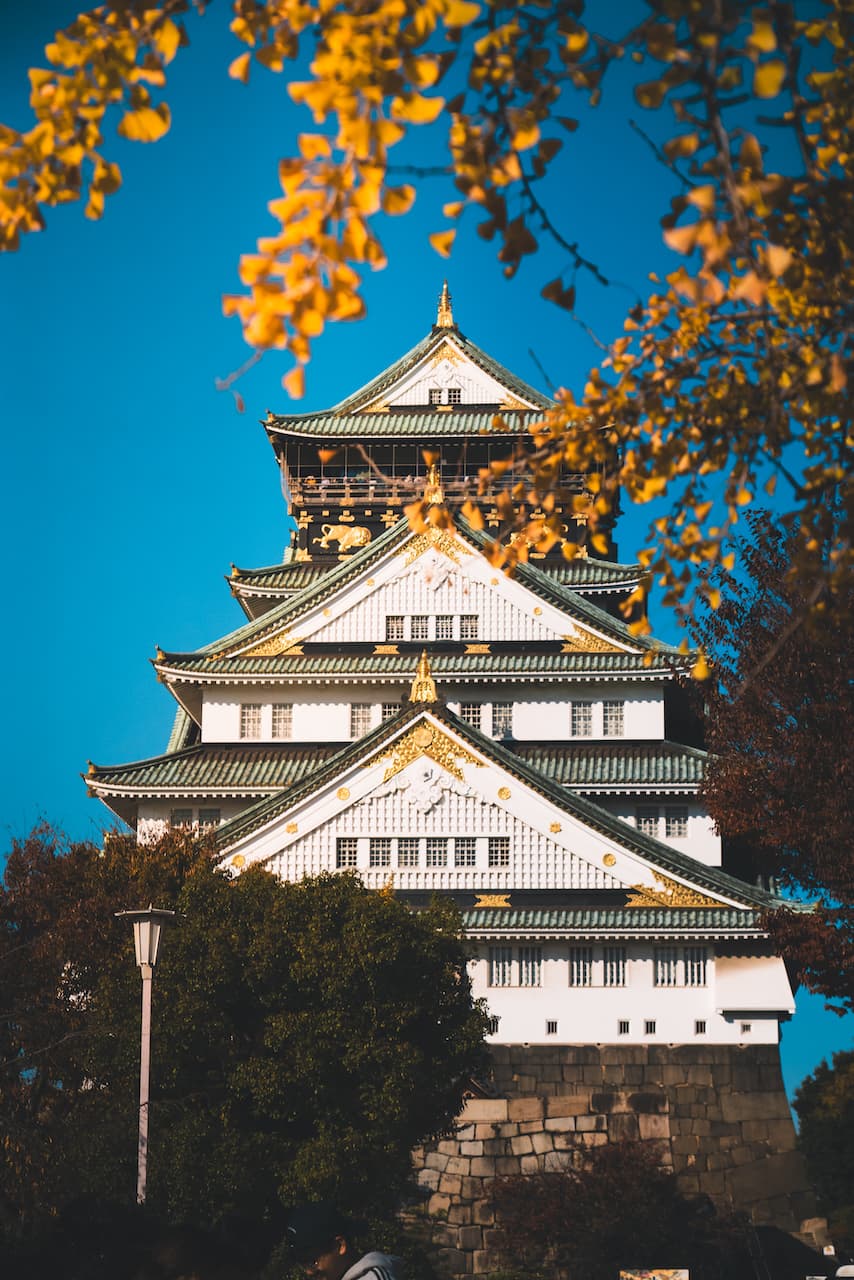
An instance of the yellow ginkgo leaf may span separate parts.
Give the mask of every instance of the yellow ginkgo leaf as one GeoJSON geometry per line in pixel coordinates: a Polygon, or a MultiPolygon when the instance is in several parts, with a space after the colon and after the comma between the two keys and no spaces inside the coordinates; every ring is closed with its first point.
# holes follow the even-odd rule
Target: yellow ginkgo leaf
{"type": "Polygon", "coordinates": [[[700,654],[692,669],[692,675],[695,680],[702,681],[708,679],[711,673],[708,663],[704,655],[700,654]]]}
{"type": "Polygon", "coordinates": [[[146,106],[127,112],[118,125],[118,132],[130,140],[145,142],[152,142],[157,140],[167,132],[170,126],[170,113],[167,104],[160,104],[156,107],[146,106]]]}
{"type": "Polygon", "coordinates": [[[405,120],[415,124],[425,124],[434,122],[446,103],[443,97],[427,98],[419,94],[414,94],[406,98],[398,97],[393,100],[391,107],[392,114],[395,118],[405,120]]]}
{"type": "Polygon", "coordinates": [[[399,215],[408,212],[415,200],[415,188],[410,184],[405,184],[398,187],[389,187],[384,191],[382,199],[382,207],[384,212],[391,215],[399,215]]]}
{"type": "Polygon", "coordinates": [[[304,369],[301,365],[297,365],[282,377],[282,385],[289,396],[293,399],[302,399],[305,389],[305,373],[304,369]]]}
{"type": "Polygon", "coordinates": [[[446,0],[444,15],[446,26],[465,26],[473,22],[480,14],[481,6],[475,3],[471,3],[466,0],[446,0]]]}
{"type": "Polygon", "coordinates": [[[250,69],[251,53],[248,51],[243,53],[233,60],[228,69],[229,76],[244,83],[248,83],[250,69]]]}
{"type": "Polygon", "coordinates": [[[454,229],[448,231],[433,233],[429,236],[429,240],[434,249],[443,257],[449,257],[456,232],[454,229]]]}
{"type": "Polygon", "coordinates": [[[757,66],[754,77],[754,91],[757,97],[764,99],[769,99],[777,96],[786,78],[786,64],[779,60],[773,60],[757,66]]]}

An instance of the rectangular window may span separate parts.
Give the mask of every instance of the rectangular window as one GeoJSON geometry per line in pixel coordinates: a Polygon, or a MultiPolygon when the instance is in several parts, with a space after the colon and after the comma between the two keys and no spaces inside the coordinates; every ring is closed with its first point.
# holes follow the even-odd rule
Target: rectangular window
{"type": "Polygon", "coordinates": [[[349,837],[347,838],[338,838],[336,841],[336,868],[355,868],[358,864],[358,839],[349,837]]]}
{"type": "Polygon", "coordinates": [[[240,716],[239,735],[241,739],[261,739],[261,704],[240,704],[240,716]]]}
{"type": "Polygon", "coordinates": [[[682,806],[665,808],[665,833],[667,838],[685,838],[688,834],[688,817],[687,808],[682,806]]]}
{"type": "Polygon", "coordinates": [[[499,1017],[493,1015],[488,1017],[487,1022],[487,1034],[492,1035],[497,1035],[498,1033],[500,1021],[499,1017]]]}
{"type": "Polygon", "coordinates": [[[462,396],[461,388],[457,387],[450,387],[448,390],[448,404],[461,404],[462,396]]]}
{"type": "Polygon", "coordinates": [[[678,985],[678,958],[677,947],[655,947],[655,960],[654,985],[658,987],[674,987],[678,985]]]}
{"type": "Polygon", "coordinates": [[[206,830],[218,826],[221,819],[221,812],[219,808],[199,808],[199,829],[206,830]]]}
{"type": "Polygon", "coordinates": [[[508,946],[497,946],[489,948],[489,985],[495,987],[507,987],[512,985],[512,948],[508,946]]]}
{"type": "Polygon", "coordinates": [[[477,702],[460,702],[460,719],[464,722],[478,729],[481,727],[481,712],[482,704],[477,702]]]}
{"type": "Polygon", "coordinates": [[[707,955],[705,947],[697,946],[686,947],[684,953],[684,969],[685,985],[691,987],[701,987],[706,985],[707,979],[707,955]]]}
{"type": "Polygon", "coordinates": [[[426,867],[442,867],[447,866],[448,841],[444,838],[428,838],[426,842],[426,867]]]}
{"type": "Polygon", "coordinates": [[[385,637],[386,641],[403,641],[404,637],[404,617],[399,615],[391,615],[386,617],[385,622],[385,637]]]}
{"type": "Polygon", "coordinates": [[[546,1035],[556,1035],[558,1032],[558,1020],[547,1020],[546,1025],[546,1035]]]}
{"type": "Polygon", "coordinates": [[[488,867],[510,867],[510,837],[490,837],[488,843],[488,867]]]}
{"type": "Polygon", "coordinates": [[[429,615],[413,615],[410,620],[410,633],[412,641],[425,641],[429,640],[429,615]]]}
{"type": "Polygon", "coordinates": [[[694,1031],[695,1035],[706,1035],[706,1020],[696,1020],[694,1026],[694,1031]]]}
{"type": "Polygon", "coordinates": [[[512,734],[513,702],[497,702],[492,704],[492,711],[491,718],[492,724],[491,731],[493,737],[504,737],[512,734]]]}
{"type": "Polygon", "coordinates": [[[624,736],[624,701],[606,700],[603,704],[603,735],[608,736],[624,736]]]}
{"type": "Polygon", "coordinates": [[[478,615],[463,614],[460,619],[460,639],[463,641],[472,641],[478,639],[479,627],[479,619],[478,615]]]}
{"type": "Polygon", "coordinates": [[[584,701],[572,701],[571,706],[571,735],[575,737],[592,737],[592,703],[584,701]]]}
{"type": "Polygon", "coordinates": [[[457,837],[454,842],[455,866],[460,867],[474,867],[476,864],[476,838],[472,837],[457,837]]]}
{"type": "Polygon", "coordinates": [[[419,842],[418,838],[402,838],[398,840],[397,853],[397,861],[399,867],[417,867],[419,862],[419,842]]]}
{"type": "Polygon", "coordinates": [[[436,641],[453,640],[454,636],[454,617],[451,615],[436,615],[436,641]]]}
{"type": "Polygon", "coordinates": [[[523,987],[538,987],[542,985],[542,949],[538,946],[525,946],[519,948],[519,985],[523,987]]]}
{"type": "Polygon", "coordinates": [[[624,987],[626,983],[626,948],[618,946],[606,946],[603,951],[603,985],[607,987],[624,987]]]}
{"type": "Polygon", "coordinates": [[[272,707],[272,738],[277,739],[291,739],[293,731],[293,704],[275,703],[272,707]]]}
{"type": "Polygon", "coordinates": [[[400,703],[384,703],[381,704],[381,721],[384,722],[394,717],[401,708],[400,703]]]}
{"type": "Polygon", "coordinates": [[[441,404],[442,400],[442,392],[441,388],[429,388],[429,404],[434,405],[441,404]]]}
{"type": "Polygon", "coordinates": [[[740,1031],[742,1035],[746,1035],[751,1034],[752,1030],[752,1024],[748,1022],[742,1022],[740,1026],[740,1031]]]}
{"type": "Polygon", "coordinates": [[[656,1020],[646,1020],[644,1026],[644,1031],[645,1035],[654,1035],[656,1032],[656,1020]]]}
{"type": "Polygon", "coordinates": [[[174,828],[187,828],[192,826],[193,822],[193,812],[192,808],[177,808],[170,811],[170,826],[174,828]]]}
{"type": "Polygon", "coordinates": [[[350,705],[350,738],[359,738],[368,732],[372,728],[373,704],[354,703],[350,705]]]}
{"type": "Polygon", "coordinates": [[[622,1036],[630,1034],[630,1024],[629,1020],[618,1020],[618,1034],[622,1036]]]}
{"type": "Polygon", "coordinates": [[[643,806],[636,809],[636,825],[638,830],[643,834],[657,838],[658,834],[659,820],[659,812],[657,807],[643,806]]]}
{"type": "Polygon", "coordinates": [[[391,838],[371,838],[369,846],[369,867],[385,867],[391,865],[391,838]]]}
{"type": "Polygon", "coordinates": [[[592,985],[592,975],[593,957],[592,946],[570,947],[569,964],[569,985],[575,987],[588,987],[592,985]]]}

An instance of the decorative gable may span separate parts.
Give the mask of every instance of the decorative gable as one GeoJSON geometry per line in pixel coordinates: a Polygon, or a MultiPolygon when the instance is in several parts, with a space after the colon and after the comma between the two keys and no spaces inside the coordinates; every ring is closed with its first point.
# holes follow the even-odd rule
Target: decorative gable
{"type": "Polygon", "coordinates": [[[538,407],[533,403],[525,400],[477,364],[449,331],[418,363],[396,382],[385,388],[380,397],[364,406],[363,412],[377,412],[394,407],[474,405],[491,405],[504,408],[529,409],[538,407]]]}

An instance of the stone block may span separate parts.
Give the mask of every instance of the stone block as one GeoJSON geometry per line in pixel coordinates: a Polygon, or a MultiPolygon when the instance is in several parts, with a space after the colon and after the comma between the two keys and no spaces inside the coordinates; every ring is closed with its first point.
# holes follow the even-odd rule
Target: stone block
{"type": "Polygon", "coordinates": [[[544,1113],[544,1100],[539,1097],[528,1097],[508,1100],[508,1117],[510,1121],[532,1121],[541,1118],[544,1113]]]}
{"type": "Polygon", "coordinates": [[[480,1123],[475,1126],[475,1140],[485,1141],[493,1138],[500,1133],[502,1126],[495,1123],[480,1123]]]}
{"type": "Polygon", "coordinates": [[[608,1141],[608,1135],[604,1132],[589,1132],[579,1135],[581,1143],[587,1147],[605,1145],[608,1141]]]}
{"type": "Polygon", "coordinates": [[[473,1203],[473,1223],[485,1226],[491,1226],[494,1222],[495,1218],[494,1211],[491,1207],[488,1202],[481,1200],[473,1203]]]}
{"type": "Polygon", "coordinates": [[[736,1092],[723,1093],[721,1100],[721,1112],[723,1120],[730,1123],[757,1120],[783,1119],[789,1117],[790,1113],[785,1093],[771,1094],[736,1092]]]}
{"type": "Polygon", "coordinates": [[[524,1175],[530,1175],[539,1171],[540,1167],[540,1159],[535,1155],[522,1156],[520,1160],[520,1172],[524,1175]]]}
{"type": "Polygon", "coordinates": [[[521,1135],[510,1140],[511,1150],[514,1155],[519,1156],[531,1153],[533,1149],[532,1141],[530,1135],[521,1135]]]}
{"type": "Polygon", "coordinates": [[[459,1202],[453,1202],[448,1212],[448,1222],[457,1226],[458,1229],[470,1224],[472,1220],[472,1208],[471,1204],[459,1202]]]}
{"type": "Polygon", "coordinates": [[[425,1158],[425,1168],[432,1169],[442,1172],[446,1169],[448,1162],[448,1157],[435,1152],[429,1152],[425,1158]]]}
{"type": "Polygon", "coordinates": [[[577,1148],[579,1139],[577,1133],[560,1133],[555,1135],[554,1144],[556,1150],[569,1150],[577,1148]]]}
{"type": "Polygon", "coordinates": [[[502,1122],[508,1120],[508,1101],[504,1099],[468,1099],[465,1104],[461,1113],[460,1120],[465,1124],[491,1122],[502,1122]]]}
{"type": "Polygon", "coordinates": [[[461,1227],[458,1233],[458,1243],[460,1249],[468,1251],[481,1250],[483,1243],[483,1234],[481,1226],[469,1225],[461,1227]]]}
{"type": "Polygon", "coordinates": [[[475,1178],[470,1177],[462,1179],[462,1189],[461,1194],[466,1200],[475,1201],[481,1198],[484,1192],[484,1182],[482,1178],[475,1178]]]}
{"type": "Polygon", "coordinates": [[[417,1181],[418,1185],[434,1191],[438,1189],[441,1174],[437,1170],[426,1168],[418,1171],[417,1176],[417,1181]]]}
{"type": "MultiPolygon", "coordinates": [[[[433,1194],[427,1202],[427,1211],[433,1217],[444,1217],[450,1208],[451,1200],[449,1196],[440,1194],[433,1194]]],[[[436,1224],[433,1231],[433,1239],[438,1243],[451,1243],[451,1238],[444,1227],[436,1224]],[[441,1238],[444,1231],[446,1238],[441,1238]],[[436,1239],[438,1232],[440,1239],[436,1239]]]]}
{"type": "Polygon", "coordinates": [[[480,1157],[471,1159],[471,1174],[476,1177],[493,1177],[495,1173],[495,1157],[480,1157]]]}
{"type": "Polygon", "coordinates": [[[496,1229],[486,1229],[483,1234],[483,1244],[486,1249],[494,1250],[500,1247],[501,1243],[501,1232],[496,1229]]]}
{"type": "Polygon", "coordinates": [[[455,1140],[440,1140],[436,1146],[436,1150],[441,1154],[449,1156],[456,1156],[459,1152],[459,1143],[455,1140]]]}
{"type": "Polygon", "coordinates": [[[609,1140],[613,1142],[628,1141],[636,1141],[639,1137],[639,1118],[631,1113],[616,1113],[609,1116],[607,1122],[607,1131],[609,1140]]]}
{"type": "Polygon", "coordinates": [[[671,1146],[674,1156],[679,1155],[684,1155],[695,1154],[698,1148],[698,1139],[693,1135],[681,1135],[671,1139],[671,1146]]]}
{"type": "Polygon", "coordinates": [[[783,1151],[793,1149],[796,1145],[796,1137],[793,1123],[790,1118],[775,1120],[763,1120],[745,1121],[742,1126],[742,1133],[745,1141],[754,1142],[765,1142],[775,1151],[783,1151]]]}
{"type": "Polygon", "coordinates": [[[558,1116],[547,1119],[544,1122],[544,1130],[555,1133],[562,1133],[573,1132],[576,1130],[577,1120],[577,1116],[558,1116]]]}
{"type": "Polygon", "coordinates": [[[577,1132],[605,1131],[607,1119],[604,1115],[588,1115],[576,1117],[576,1128],[577,1132]]]}
{"type": "Polygon", "coordinates": [[[481,1156],[484,1152],[484,1142],[475,1140],[462,1142],[459,1145],[459,1154],[463,1156],[481,1156]]]}
{"type": "Polygon", "coordinates": [[[700,1174],[699,1181],[700,1191],[712,1197],[720,1197],[724,1196],[725,1190],[725,1178],[723,1172],[718,1171],[712,1172],[707,1171],[700,1174]]]}
{"type": "Polygon", "coordinates": [[[475,1135],[475,1126],[472,1124],[467,1124],[463,1125],[458,1125],[455,1131],[455,1136],[458,1142],[468,1141],[474,1139],[475,1135]]]}
{"type": "Polygon", "coordinates": [[[551,1151],[544,1154],[543,1162],[543,1169],[548,1172],[558,1172],[570,1167],[572,1163],[572,1158],[569,1152],[551,1151]]]}
{"type": "Polygon", "coordinates": [[[438,1253],[438,1260],[443,1270],[452,1275],[462,1275],[472,1270],[471,1260],[473,1256],[454,1248],[441,1248],[438,1253]]]}
{"type": "Polygon", "coordinates": [[[546,1099],[546,1117],[567,1116],[575,1116],[587,1113],[590,1109],[590,1102],[589,1095],[585,1093],[572,1095],[564,1094],[546,1099]]]}
{"type": "Polygon", "coordinates": [[[493,1157],[505,1154],[507,1140],[503,1138],[493,1138],[483,1142],[481,1155],[493,1157]]]}
{"type": "Polygon", "coordinates": [[[668,1110],[668,1096],[661,1090],[646,1090],[630,1094],[628,1099],[631,1109],[639,1114],[659,1114],[668,1110]]]}
{"type": "Polygon", "coordinates": [[[552,1136],[544,1132],[540,1132],[532,1135],[532,1148],[534,1153],[541,1154],[549,1151],[553,1149],[553,1141],[552,1136]]]}
{"type": "Polygon", "coordinates": [[[495,1159],[495,1170],[496,1176],[517,1176],[520,1172],[520,1163],[519,1158],[512,1156],[503,1156],[495,1159]]]}
{"type": "Polygon", "coordinates": [[[450,1175],[446,1174],[440,1176],[438,1189],[441,1193],[453,1196],[460,1196],[462,1191],[462,1178],[458,1175],[450,1175]]]}
{"type": "Polygon", "coordinates": [[[472,1256],[472,1269],[475,1275],[483,1275],[495,1270],[495,1265],[493,1256],[487,1251],[476,1251],[472,1256]]]}
{"type": "Polygon", "coordinates": [[[445,1168],[445,1172],[449,1174],[457,1174],[462,1176],[466,1176],[470,1174],[472,1161],[466,1157],[457,1156],[448,1158],[445,1168]]]}
{"type": "Polygon", "coordinates": [[[776,1196],[786,1196],[809,1189],[802,1156],[797,1150],[768,1155],[763,1159],[726,1171],[727,1191],[738,1206],[746,1206],[771,1199],[776,1196]]]}
{"type": "Polygon", "coordinates": [[[687,1077],[688,1084],[708,1087],[712,1087],[713,1079],[710,1066],[702,1065],[688,1066],[687,1077]]]}

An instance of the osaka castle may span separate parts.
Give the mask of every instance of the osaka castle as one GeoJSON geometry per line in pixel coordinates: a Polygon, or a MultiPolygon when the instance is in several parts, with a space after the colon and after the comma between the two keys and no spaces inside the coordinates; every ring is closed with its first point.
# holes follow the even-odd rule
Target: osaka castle
{"type": "MultiPolygon", "coordinates": [[[[492,1042],[499,1045],[774,1045],[795,1004],[784,966],[762,931],[758,913],[780,901],[723,870],[720,840],[698,794],[706,761],[679,687],[689,659],[677,649],[631,633],[618,606],[638,582],[639,566],[589,554],[567,560],[559,545],[504,574],[485,555],[514,477],[498,470],[477,498],[485,526],[478,532],[456,514],[452,528],[411,527],[403,509],[418,498],[450,507],[511,445],[492,425],[497,414],[521,438],[553,403],[469,340],[457,325],[445,286],[434,325],[403,357],[328,411],[268,416],[264,424],[280,474],[292,532],[280,563],[233,570],[227,581],[245,620],[195,652],[156,651],[155,674],[176,700],[175,718],[164,753],[131,764],[90,765],[86,785],[144,843],[171,827],[212,828],[222,864],[234,877],[256,864],[289,881],[324,872],[355,872],[371,888],[389,887],[416,910],[437,892],[457,901],[471,945],[474,993],[487,1001],[492,1042]]],[[[569,501],[564,540],[583,542],[569,501]]],[[[584,475],[564,477],[564,492],[584,492],[584,475]]]]}

